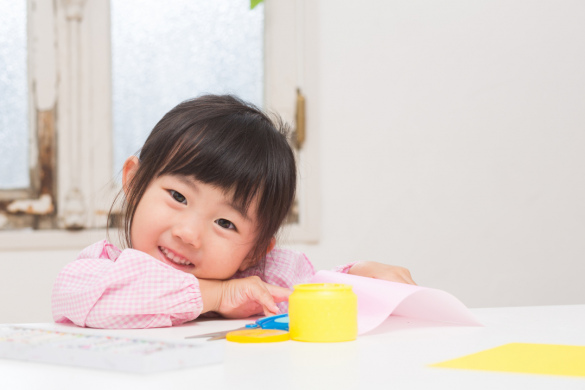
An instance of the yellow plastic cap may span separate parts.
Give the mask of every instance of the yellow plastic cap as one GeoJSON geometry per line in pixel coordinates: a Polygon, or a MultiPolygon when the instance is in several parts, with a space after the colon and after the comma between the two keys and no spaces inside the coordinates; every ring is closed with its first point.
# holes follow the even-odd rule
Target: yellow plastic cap
{"type": "Polygon", "coordinates": [[[226,335],[226,339],[229,341],[241,343],[265,343],[285,341],[290,340],[290,333],[282,330],[270,329],[244,329],[230,332],[226,335]]]}

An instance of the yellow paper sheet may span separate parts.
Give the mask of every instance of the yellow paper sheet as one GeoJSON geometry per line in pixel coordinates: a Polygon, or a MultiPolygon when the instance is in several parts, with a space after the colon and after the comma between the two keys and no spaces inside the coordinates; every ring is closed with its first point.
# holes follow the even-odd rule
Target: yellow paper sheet
{"type": "Polygon", "coordinates": [[[455,359],[431,365],[433,367],[453,368],[479,370],[540,374],[575,376],[585,377],[585,346],[517,343],[510,343],[498,347],[455,359]]]}

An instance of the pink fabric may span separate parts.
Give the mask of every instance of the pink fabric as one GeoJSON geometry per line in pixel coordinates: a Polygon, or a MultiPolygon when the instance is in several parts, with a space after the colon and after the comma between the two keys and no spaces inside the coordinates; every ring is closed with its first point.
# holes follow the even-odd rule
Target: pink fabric
{"type": "MultiPolygon", "coordinates": [[[[104,240],[85,248],[74,262],[67,265],[59,274],[54,285],[52,299],[53,319],[58,323],[73,323],[79,326],[99,328],[141,328],[162,327],[176,325],[195,319],[202,313],[202,301],[198,280],[193,275],[182,272],[140,251],[128,249],[122,251],[104,240]]],[[[292,289],[295,284],[308,282],[315,273],[313,266],[304,254],[290,250],[276,248],[267,255],[264,271],[258,266],[236,274],[233,278],[242,278],[254,275],[260,276],[267,283],[292,289]]],[[[287,311],[287,302],[277,304],[282,313],[287,311]]],[[[352,264],[337,268],[338,272],[347,272],[352,264]]]]}

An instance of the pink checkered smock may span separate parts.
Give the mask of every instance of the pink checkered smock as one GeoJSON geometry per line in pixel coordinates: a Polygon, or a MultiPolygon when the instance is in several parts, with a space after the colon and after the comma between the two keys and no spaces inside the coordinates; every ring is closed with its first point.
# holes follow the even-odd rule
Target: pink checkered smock
{"type": "MultiPolygon", "coordinates": [[[[59,274],[54,285],[52,297],[52,310],[55,323],[73,323],[82,327],[105,328],[141,328],[164,327],[181,324],[195,319],[201,314],[202,308],[201,294],[197,278],[190,274],[178,270],[142,252],[131,249],[121,250],[104,240],[85,248],[78,256],[77,260],[64,267],[59,274]]],[[[254,275],[260,276],[267,283],[292,289],[293,285],[308,282],[315,273],[313,266],[304,254],[296,251],[276,248],[267,254],[264,272],[256,267],[237,273],[233,278],[242,278],[254,275]]],[[[287,302],[277,303],[281,312],[287,312],[287,302]]],[[[353,263],[335,269],[339,272],[347,272],[353,263]]]]}

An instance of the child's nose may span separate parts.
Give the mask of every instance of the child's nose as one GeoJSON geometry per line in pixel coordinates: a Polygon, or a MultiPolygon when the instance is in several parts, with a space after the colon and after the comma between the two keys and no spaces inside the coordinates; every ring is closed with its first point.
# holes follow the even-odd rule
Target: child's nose
{"type": "Polygon", "coordinates": [[[173,226],[172,235],[180,239],[186,244],[190,245],[196,248],[201,248],[201,238],[203,229],[201,225],[195,222],[191,221],[181,221],[173,226]]]}

